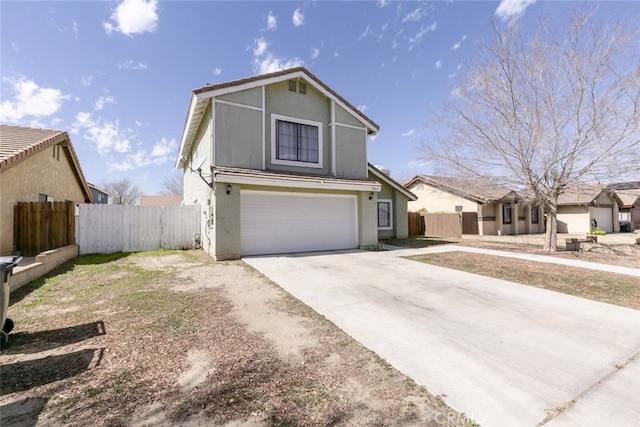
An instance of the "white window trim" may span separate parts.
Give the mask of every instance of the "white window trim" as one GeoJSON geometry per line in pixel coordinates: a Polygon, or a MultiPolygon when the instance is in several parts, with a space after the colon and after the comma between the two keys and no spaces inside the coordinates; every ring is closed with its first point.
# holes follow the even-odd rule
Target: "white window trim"
{"type": "Polygon", "coordinates": [[[391,199],[377,199],[376,210],[376,222],[378,222],[379,215],[378,208],[378,203],[389,203],[390,221],[390,226],[386,227],[382,227],[378,226],[378,230],[393,230],[393,204],[391,199]]]}
{"type": "Polygon", "coordinates": [[[275,114],[271,114],[271,162],[272,164],[311,168],[323,168],[323,123],[309,120],[302,119],[275,114]],[[276,133],[277,129],[276,122],[278,120],[286,121],[288,122],[318,127],[318,163],[305,162],[299,161],[283,160],[277,159],[277,145],[276,147],[277,138],[276,133]]]}

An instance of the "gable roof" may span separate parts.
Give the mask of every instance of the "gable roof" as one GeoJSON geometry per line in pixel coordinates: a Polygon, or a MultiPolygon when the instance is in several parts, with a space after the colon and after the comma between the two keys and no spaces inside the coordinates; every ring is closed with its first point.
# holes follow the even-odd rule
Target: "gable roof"
{"type": "Polygon", "coordinates": [[[33,155],[54,145],[60,144],[71,166],[73,172],[84,195],[86,202],[92,202],[92,196],[86,181],[77,156],[67,132],[59,130],[52,130],[17,126],[7,125],[0,125],[0,171],[4,171],[26,160],[33,155]]]}
{"type": "Polygon", "coordinates": [[[393,179],[388,175],[375,166],[368,162],[368,171],[375,175],[377,180],[383,181],[398,191],[405,195],[408,199],[415,202],[418,198],[416,195],[404,187],[399,183],[393,179]]]}
{"type": "Polygon", "coordinates": [[[640,190],[640,181],[629,181],[627,182],[622,182],[610,184],[607,187],[611,188],[615,190],[624,190],[622,191],[631,190],[640,190]]]}
{"type": "Polygon", "coordinates": [[[183,164],[183,160],[188,154],[201,122],[202,118],[211,98],[218,96],[293,79],[303,78],[319,91],[345,109],[362,123],[367,129],[367,134],[374,134],[379,130],[379,126],[372,120],[312,74],[305,67],[296,67],[284,70],[222,83],[204,86],[193,90],[183,131],[175,167],[180,168],[183,164]]]}
{"type": "Polygon", "coordinates": [[[623,206],[623,203],[619,196],[612,190],[604,186],[592,184],[581,184],[567,188],[558,198],[558,206],[577,205],[592,205],[603,192],[612,197],[619,206],[623,206]]]}
{"type": "Polygon", "coordinates": [[[404,185],[409,189],[415,185],[422,183],[437,189],[472,201],[477,203],[486,204],[496,201],[515,200],[521,199],[516,192],[508,188],[487,183],[481,183],[477,180],[455,177],[448,177],[424,175],[417,175],[404,185]]]}
{"type": "Polygon", "coordinates": [[[628,209],[634,206],[640,206],[640,190],[630,191],[617,191],[616,193],[621,200],[624,208],[628,209]]]}

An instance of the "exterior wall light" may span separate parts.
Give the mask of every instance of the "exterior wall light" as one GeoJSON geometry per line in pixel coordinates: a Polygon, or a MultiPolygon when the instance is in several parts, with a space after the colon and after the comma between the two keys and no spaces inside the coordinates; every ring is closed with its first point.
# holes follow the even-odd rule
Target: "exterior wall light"
{"type": "Polygon", "coordinates": [[[231,192],[232,188],[231,184],[227,184],[226,190],[226,194],[229,195],[231,192]]]}
{"type": "Polygon", "coordinates": [[[369,200],[372,200],[374,196],[374,194],[375,193],[371,192],[370,191],[369,200]]]}

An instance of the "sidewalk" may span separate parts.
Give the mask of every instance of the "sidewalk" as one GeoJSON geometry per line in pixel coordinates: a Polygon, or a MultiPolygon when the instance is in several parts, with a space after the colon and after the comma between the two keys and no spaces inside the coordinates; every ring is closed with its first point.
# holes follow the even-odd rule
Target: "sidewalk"
{"type": "Polygon", "coordinates": [[[463,246],[455,244],[438,245],[422,248],[406,248],[388,245],[384,247],[390,251],[386,252],[391,256],[404,257],[424,254],[450,252],[455,251],[469,252],[511,258],[515,258],[545,263],[549,263],[589,269],[640,277],[640,269],[570,259],[560,258],[552,256],[533,254],[478,248],[463,246]]]}

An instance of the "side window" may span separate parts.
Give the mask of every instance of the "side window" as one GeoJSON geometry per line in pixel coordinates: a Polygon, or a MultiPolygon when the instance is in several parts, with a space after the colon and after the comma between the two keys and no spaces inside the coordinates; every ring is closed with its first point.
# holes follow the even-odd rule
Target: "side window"
{"type": "Polygon", "coordinates": [[[378,209],[378,229],[384,230],[388,230],[392,229],[392,205],[391,200],[379,199],[377,203],[378,209]]]}
{"type": "Polygon", "coordinates": [[[511,224],[512,222],[512,208],[510,204],[503,204],[502,207],[502,212],[503,224],[511,224]]]}

